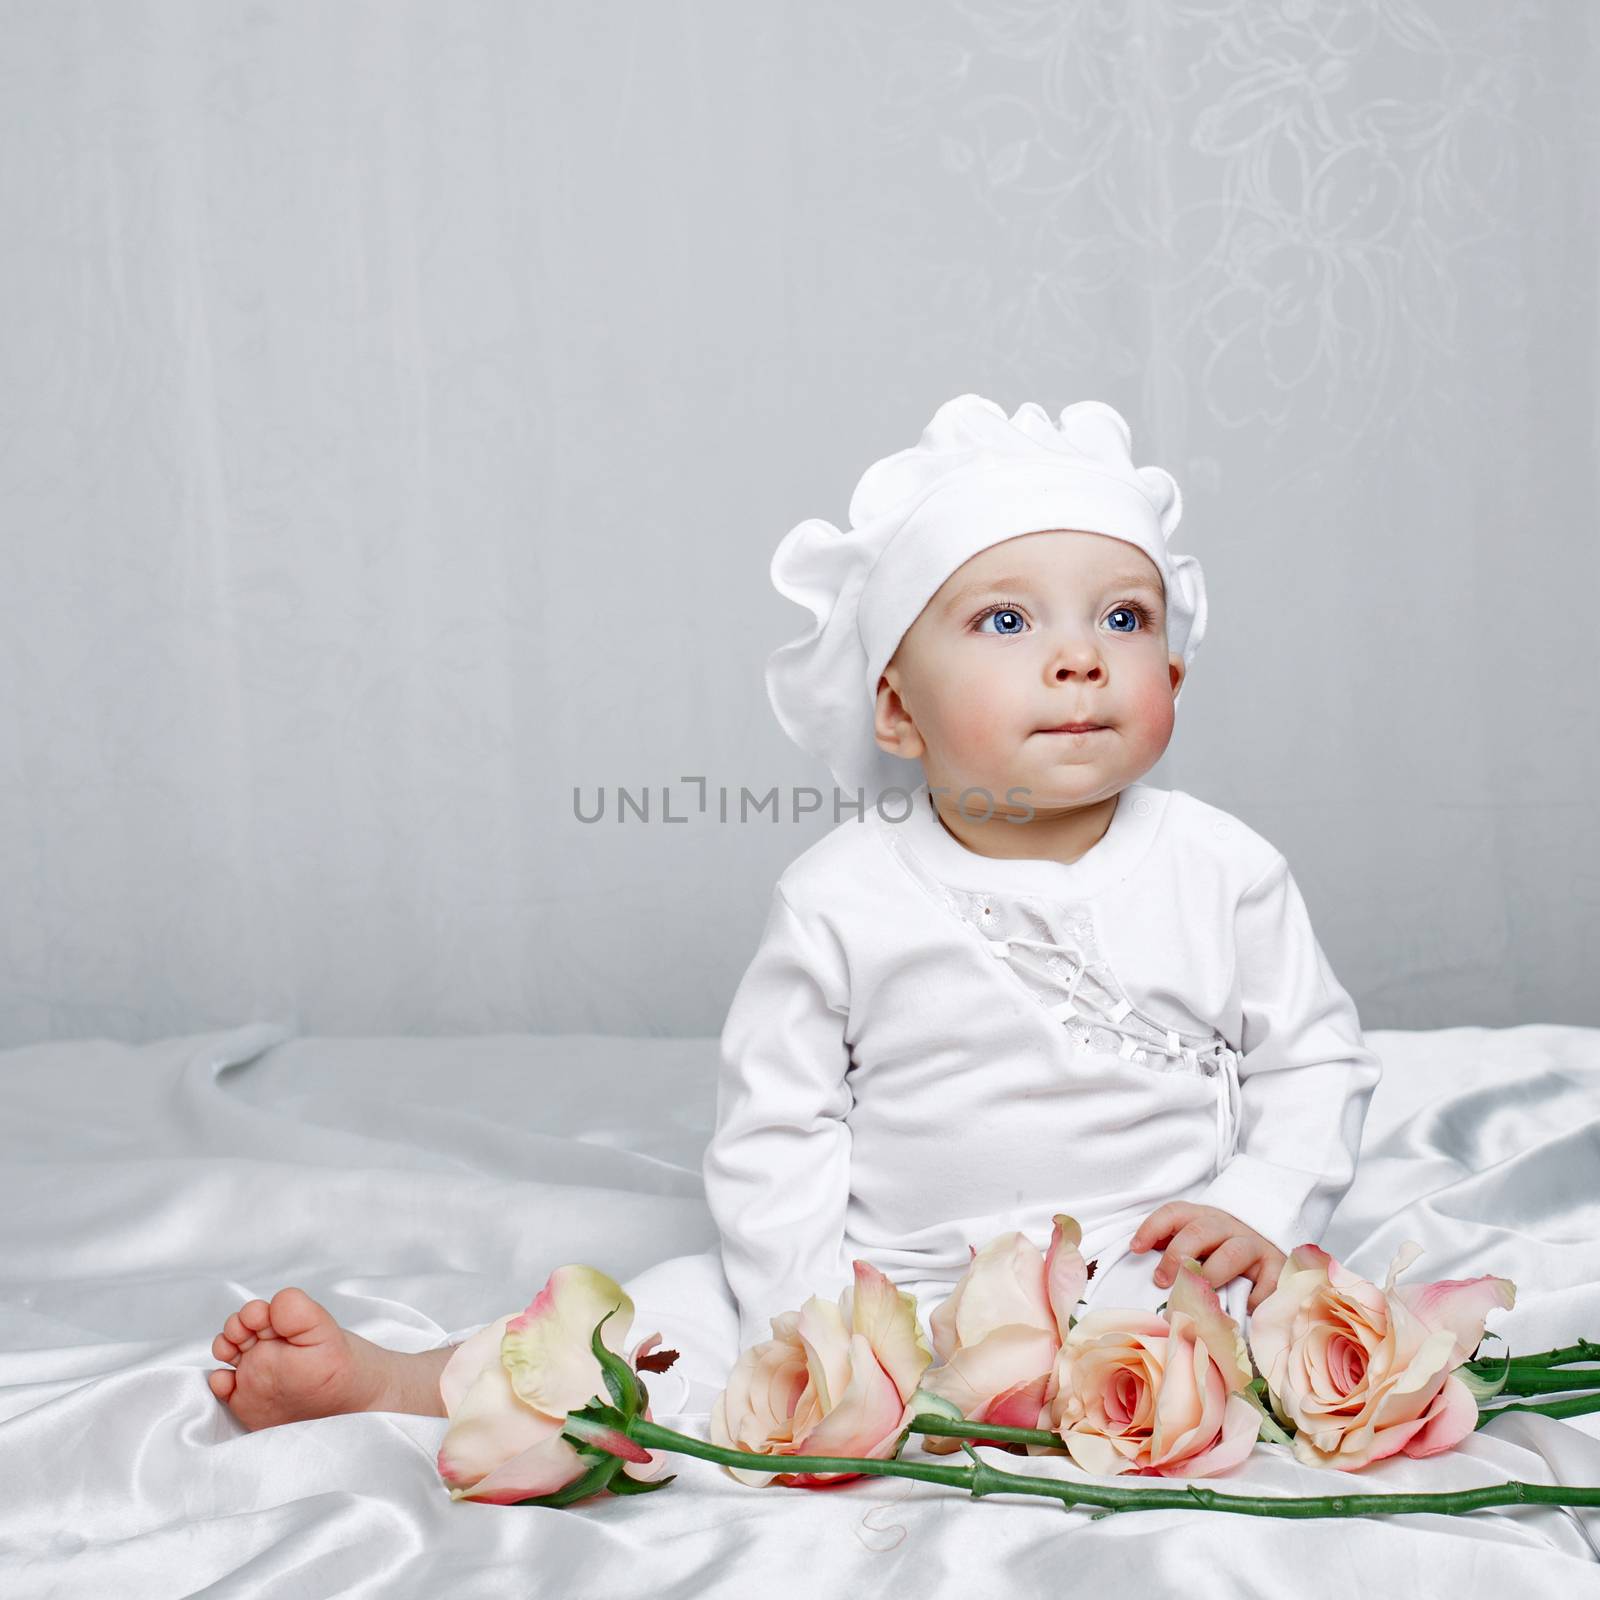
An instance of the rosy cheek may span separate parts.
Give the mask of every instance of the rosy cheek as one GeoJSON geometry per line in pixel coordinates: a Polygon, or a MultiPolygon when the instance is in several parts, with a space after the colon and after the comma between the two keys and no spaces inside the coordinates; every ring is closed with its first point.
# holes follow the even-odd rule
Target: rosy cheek
{"type": "Polygon", "coordinates": [[[1014,695],[1008,694],[1006,684],[988,682],[979,674],[948,686],[943,703],[944,713],[941,719],[964,750],[978,752],[995,743],[1004,728],[1008,706],[1014,706],[1014,695]]]}
{"type": "Polygon", "coordinates": [[[1005,746],[1005,727],[1000,708],[979,703],[967,706],[961,719],[959,735],[962,754],[978,758],[984,757],[1005,746]]]}
{"type": "Polygon", "coordinates": [[[1130,705],[1133,720],[1139,732],[1153,739],[1165,739],[1171,736],[1175,719],[1174,706],[1170,690],[1164,682],[1156,681],[1147,688],[1143,687],[1132,698],[1130,705]]]}

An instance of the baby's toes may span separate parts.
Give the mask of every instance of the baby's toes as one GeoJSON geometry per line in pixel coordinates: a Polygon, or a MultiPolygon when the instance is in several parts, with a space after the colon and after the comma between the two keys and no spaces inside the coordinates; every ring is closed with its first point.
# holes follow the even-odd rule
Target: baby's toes
{"type": "Polygon", "coordinates": [[[237,1374],[229,1367],[213,1369],[207,1375],[207,1381],[214,1395],[220,1400],[225,1402],[229,1400],[237,1383],[237,1374]]]}
{"type": "Polygon", "coordinates": [[[211,1348],[211,1353],[215,1359],[232,1364],[236,1364],[242,1353],[238,1345],[231,1340],[225,1332],[217,1335],[211,1348]]]}
{"type": "MultiPolygon", "coordinates": [[[[329,1312],[298,1287],[290,1286],[282,1289],[274,1295],[269,1308],[271,1333],[292,1342],[312,1343],[337,1333],[337,1324],[329,1312]]],[[[268,1332],[264,1330],[261,1337],[268,1337],[268,1332]]]]}
{"type": "MultiPolygon", "coordinates": [[[[271,1320],[269,1303],[257,1297],[247,1302],[229,1319],[229,1323],[238,1322],[242,1332],[247,1338],[269,1338],[277,1336],[271,1320]]],[[[244,1339],[230,1332],[230,1337],[243,1349],[248,1347],[244,1339]]],[[[226,1324],[224,1332],[230,1331],[226,1324]]]]}
{"type": "Polygon", "coordinates": [[[223,1359],[232,1359],[250,1348],[257,1342],[257,1332],[244,1322],[240,1313],[236,1311],[228,1317],[219,1338],[232,1346],[235,1353],[235,1357],[219,1357],[223,1359]]]}

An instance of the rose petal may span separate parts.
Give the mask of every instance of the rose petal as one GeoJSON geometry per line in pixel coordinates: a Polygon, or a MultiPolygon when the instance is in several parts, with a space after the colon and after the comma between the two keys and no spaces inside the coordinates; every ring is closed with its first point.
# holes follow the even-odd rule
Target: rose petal
{"type": "Polygon", "coordinates": [[[1344,1436],[1331,1460],[1324,1463],[1340,1470],[1356,1470],[1402,1452],[1408,1441],[1425,1426],[1424,1418],[1420,1416],[1387,1426],[1362,1428],[1344,1436]]]}
{"type": "Polygon", "coordinates": [[[741,1444],[753,1447],[765,1441],[787,1441],[792,1439],[795,1413],[811,1381],[805,1352],[798,1339],[791,1341],[765,1341],[743,1357],[736,1367],[737,1385],[732,1374],[727,1394],[731,1413],[741,1418],[741,1444]]]}
{"type": "MultiPolygon", "coordinates": [[[[723,1448],[748,1449],[754,1454],[759,1454],[755,1447],[735,1438],[730,1431],[729,1417],[739,1418],[739,1413],[730,1407],[731,1388],[720,1393],[713,1404],[709,1420],[709,1430],[712,1442],[723,1448]]],[[[771,1471],[725,1465],[724,1470],[739,1481],[753,1487],[763,1487],[772,1481],[775,1474],[771,1471]]]]}
{"type": "Polygon", "coordinates": [[[961,1297],[964,1293],[966,1280],[964,1275],[929,1316],[929,1325],[935,1357],[938,1362],[947,1362],[958,1347],[957,1319],[961,1297]]]}
{"type": "Polygon", "coordinates": [[[797,1326],[798,1337],[804,1350],[817,1400],[823,1412],[830,1410],[849,1381],[850,1332],[844,1312],[838,1302],[812,1295],[801,1309],[797,1326]]]}
{"type": "Polygon", "coordinates": [[[1497,1308],[1510,1310],[1515,1304],[1515,1285],[1510,1279],[1490,1275],[1461,1280],[1443,1280],[1420,1286],[1407,1284],[1394,1291],[1395,1296],[1430,1328],[1448,1328],[1455,1337],[1455,1349],[1449,1365],[1457,1366],[1471,1358],[1483,1336],[1485,1319],[1490,1311],[1497,1308]]]}
{"type": "Polygon", "coordinates": [[[1402,1370],[1385,1381],[1383,1387],[1385,1401],[1392,1405],[1394,1397],[1414,1395],[1426,1389],[1429,1401],[1439,1386],[1437,1380],[1449,1370],[1449,1363],[1454,1347],[1454,1334],[1448,1329],[1433,1330],[1402,1370]]]}
{"type": "Polygon", "coordinates": [[[922,1387],[956,1404],[967,1418],[974,1417],[985,1404],[1004,1391],[1035,1377],[1047,1377],[1056,1355],[1056,1341],[1051,1333],[1035,1328],[1013,1326],[996,1329],[976,1345],[960,1348],[945,1365],[929,1369],[922,1380],[922,1387]]]}
{"type": "Polygon", "coordinates": [[[879,1364],[866,1337],[857,1333],[850,1338],[850,1378],[838,1403],[815,1429],[796,1441],[794,1454],[866,1457],[898,1433],[906,1405],[892,1380],[879,1364]]]}
{"type": "Polygon", "coordinates": [[[620,1307],[605,1323],[601,1342],[621,1355],[634,1312],[633,1302],[612,1278],[588,1266],[569,1265],[555,1268],[545,1286],[521,1315],[510,1320],[502,1340],[501,1355],[518,1397],[548,1414],[562,1417],[594,1397],[608,1398],[601,1369],[590,1348],[594,1327],[615,1306],[620,1307]]]}
{"type": "Polygon", "coordinates": [[[1187,1457],[1162,1470],[1168,1475],[1187,1477],[1212,1476],[1232,1469],[1248,1457],[1257,1441],[1260,1423],[1259,1414],[1239,1392],[1228,1396],[1219,1440],[1210,1449],[1187,1457]]]}
{"type": "Polygon", "coordinates": [[[933,1357],[920,1332],[915,1297],[895,1286],[882,1272],[864,1261],[854,1262],[854,1285],[850,1304],[852,1330],[866,1337],[879,1362],[894,1383],[903,1401],[912,1396],[933,1357]]]}
{"type": "Polygon", "coordinates": [[[1048,1375],[1042,1374],[1000,1393],[983,1407],[980,1420],[998,1425],[1032,1428],[1038,1427],[1048,1375]]]}
{"type": "Polygon", "coordinates": [[[1127,1472],[1135,1463],[1109,1439],[1096,1433],[1075,1429],[1063,1434],[1063,1440],[1074,1462],[1084,1471],[1100,1475],[1117,1475],[1127,1472]]]}
{"type": "Polygon", "coordinates": [[[435,1460],[441,1476],[452,1490],[467,1489],[512,1459],[560,1434],[565,1416],[551,1417],[519,1402],[501,1362],[489,1360],[458,1404],[435,1460]]]}
{"type": "Polygon", "coordinates": [[[1157,1343],[1164,1341],[1170,1326],[1161,1314],[1140,1308],[1118,1307],[1093,1308],[1081,1316],[1063,1343],[1065,1347],[1086,1345],[1105,1335],[1149,1338],[1157,1343]]]}
{"type": "Polygon", "coordinates": [[[1046,1291],[1044,1259],[1036,1247],[1020,1232],[1013,1231],[996,1236],[978,1250],[948,1299],[929,1317],[937,1353],[946,1361],[961,1346],[975,1345],[997,1326],[1019,1325],[1052,1330],[1056,1323],[1046,1291]]]}
{"type": "Polygon", "coordinates": [[[1407,1240],[1400,1245],[1392,1259],[1383,1291],[1386,1296],[1393,1292],[1396,1278],[1409,1267],[1414,1260],[1424,1251],[1424,1247],[1419,1241],[1407,1240]]]}
{"type": "Polygon", "coordinates": [[[491,1359],[498,1367],[500,1360],[500,1349],[505,1329],[515,1313],[510,1313],[487,1325],[457,1346],[441,1371],[439,1386],[447,1417],[455,1418],[465,1396],[483,1368],[491,1359]]]}
{"type": "Polygon", "coordinates": [[[1206,1346],[1195,1336],[1193,1321],[1185,1315],[1170,1337],[1160,1384],[1157,1393],[1150,1454],[1153,1465],[1174,1461],[1212,1447],[1221,1431],[1229,1391],[1206,1346]]]}
{"type": "Polygon", "coordinates": [[[1075,1219],[1065,1214],[1057,1214],[1053,1220],[1052,1237],[1045,1256],[1045,1276],[1047,1297],[1056,1326],[1058,1339],[1066,1337],[1071,1319],[1084,1295],[1088,1279],[1087,1266],[1080,1252],[1081,1228],[1075,1219]]]}
{"type": "Polygon", "coordinates": [[[1406,1442],[1404,1450],[1407,1455],[1418,1458],[1429,1456],[1455,1447],[1475,1431],[1479,1417],[1479,1408],[1470,1390],[1453,1373],[1438,1393],[1425,1418],[1425,1425],[1406,1442]]]}
{"type": "Polygon", "coordinates": [[[1230,1392],[1246,1386],[1251,1380],[1250,1358],[1243,1334],[1235,1320],[1224,1311],[1216,1290],[1196,1268],[1184,1263],[1179,1268],[1169,1297],[1167,1314],[1170,1322],[1181,1314],[1192,1319],[1197,1336],[1205,1345],[1230,1392]]]}
{"type": "Polygon", "coordinates": [[[586,1471],[591,1464],[558,1434],[505,1462],[468,1489],[452,1489],[451,1498],[505,1505],[554,1492],[572,1482],[586,1471]]]}

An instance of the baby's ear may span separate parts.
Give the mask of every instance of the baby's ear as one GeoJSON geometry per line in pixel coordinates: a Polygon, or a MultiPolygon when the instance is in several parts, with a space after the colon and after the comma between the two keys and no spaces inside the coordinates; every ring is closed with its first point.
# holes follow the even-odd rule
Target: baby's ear
{"type": "Polygon", "coordinates": [[[916,760],[923,754],[926,746],[899,694],[885,675],[880,677],[874,711],[874,736],[879,748],[890,754],[916,760]]]}

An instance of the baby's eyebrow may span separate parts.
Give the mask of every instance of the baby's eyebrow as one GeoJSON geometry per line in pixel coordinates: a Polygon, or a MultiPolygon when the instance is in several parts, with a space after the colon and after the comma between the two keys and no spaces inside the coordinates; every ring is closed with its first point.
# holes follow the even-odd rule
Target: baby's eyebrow
{"type": "Polygon", "coordinates": [[[1144,574],[1123,574],[1108,580],[1107,586],[1126,589],[1141,588],[1160,598],[1162,591],[1159,579],[1154,579],[1144,574]]]}
{"type": "MultiPolygon", "coordinates": [[[[1004,590],[1017,590],[1034,593],[1034,581],[1026,576],[1016,575],[980,581],[965,586],[956,592],[946,604],[946,612],[953,612],[987,594],[1004,590]]],[[[1104,589],[1141,589],[1159,600],[1162,594],[1159,581],[1141,573],[1123,573],[1105,579],[1104,589]]]]}
{"type": "Polygon", "coordinates": [[[985,594],[1005,589],[1033,591],[1033,583],[1031,579],[1021,576],[1003,576],[994,579],[975,582],[962,587],[951,597],[945,609],[950,612],[976,600],[985,594]]]}

